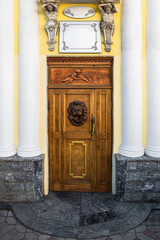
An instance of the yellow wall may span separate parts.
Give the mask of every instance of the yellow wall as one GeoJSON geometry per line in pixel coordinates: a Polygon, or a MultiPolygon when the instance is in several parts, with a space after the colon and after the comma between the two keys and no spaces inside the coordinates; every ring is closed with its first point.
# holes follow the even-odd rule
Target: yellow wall
{"type": "MultiPolygon", "coordinates": [[[[49,51],[48,41],[48,37],[45,29],[46,19],[40,4],[39,7],[40,36],[40,45],[39,49],[40,55],[39,61],[40,65],[40,69],[39,76],[40,74],[39,87],[40,101],[39,108],[40,112],[39,121],[39,140],[42,151],[45,155],[44,168],[44,191],[46,195],[48,192],[48,171],[47,134],[47,64],[46,60],[47,56],[55,56],[59,55],[61,56],[66,54],[62,54],[58,54],[58,35],[57,38],[57,42],[55,46],[55,51],[49,51]]],[[[112,49],[110,53],[105,52],[104,48],[103,39],[102,35],[102,54],[94,54],[96,55],[114,56],[114,84],[113,88],[114,94],[114,109],[113,113],[114,121],[114,142],[113,149],[114,153],[118,152],[121,141],[121,4],[117,4],[118,9],[118,13],[114,14],[115,24],[115,32],[113,38],[113,42],[112,49]]],[[[147,139],[147,108],[146,73],[146,26],[147,4],[147,0],[142,0],[142,12],[143,20],[142,18],[143,27],[142,25],[143,33],[142,31],[143,38],[142,61],[142,65],[143,103],[143,143],[145,147],[147,139]]],[[[18,56],[19,51],[18,32],[18,4],[19,0],[14,0],[14,11],[15,15],[14,19],[15,27],[15,96],[14,103],[15,105],[14,110],[15,114],[14,119],[15,121],[14,126],[14,131],[15,135],[14,137],[15,145],[18,146],[18,68],[19,61],[18,56]]],[[[84,21],[100,21],[101,17],[97,5],[93,4],[86,4],[96,10],[96,14],[89,18],[84,19],[84,21]]],[[[58,20],[75,20],[65,16],[62,12],[65,8],[75,4],[61,4],[59,8],[58,20]]],[[[88,55],[90,54],[76,54],[78,55],[88,55]]],[[[75,54],[68,54],[66,55],[77,55],[75,54]]]]}

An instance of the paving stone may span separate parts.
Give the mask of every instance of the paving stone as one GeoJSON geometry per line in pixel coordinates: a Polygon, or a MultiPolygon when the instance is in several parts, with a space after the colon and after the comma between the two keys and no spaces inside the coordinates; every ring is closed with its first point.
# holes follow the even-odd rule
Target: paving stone
{"type": "Polygon", "coordinates": [[[8,223],[4,222],[0,224],[0,234],[2,229],[3,230],[7,225],[7,224],[8,223]]]}
{"type": "Polygon", "coordinates": [[[122,236],[118,235],[113,235],[115,236],[111,236],[110,239],[113,240],[123,240],[122,236]]]}
{"type": "Polygon", "coordinates": [[[1,228],[0,233],[0,240],[1,238],[1,237],[5,235],[7,233],[13,229],[14,229],[14,225],[6,225],[5,227],[1,228]]]}
{"type": "Polygon", "coordinates": [[[37,240],[48,240],[50,237],[48,235],[43,234],[37,238],[39,239],[37,240]]]}
{"type": "Polygon", "coordinates": [[[6,217],[8,215],[8,211],[6,210],[0,210],[0,217],[6,217]]]}
{"type": "Polygon", "coordinates": [[[6,217],[0,217],[0,224],[4,222],[5,222],[6,217]]]}
{"type": "Polygon", "coordinates": [[[125,236],[123,236],[123,240],[131,240],[136,238],[136,234],[134,233],[129,233],[125,236]]]}
{"type": "Polygon", "coordinates": [[[14,229],[10,231],[9,234],[11,236],[13,236],[17,234],[18,232],[18,231],[14,229]]]}
{"type": "Polygon", "coordinates": [[[160,222],[159,220],[159,225],[155,226],[155,230],[156,232],[160,232],[160,222]]]}
{"type": "Polygon", "coordinates": [[[26,232],[26,227],[22,225],[18,224],[17,224],[15,228],[19,233],[22,233],[26,232]]]}
{"type": "Polygon", "coordinates": [[[139,227],[135,228],[135,231],[138,233],[142,232],[146,230],[146,225],[145,224],[141,224],[139,227]]]}
{"type": "MultiPolygon", "coordinates": [[[[146,229],[146,230],[155,231],[155,226],[148,225],[146,229]]],[[[145,231],[145,230],[144,229],[144,231],[145,231]]]]}
{"type": "Polygon", "coordinates": [[[11,240],[12,238],[13,237],[8,234],[7,234],[2,237],[4,238],[0,238],[0,239],[5,240],[11,240]]]}
{"type": "Polygon", "coordinates": [[[28,233],[32,233],[33,231],[33,229],[27,228],[26,231],[28,233]]]}
{"type": "Polygon", "coordinates": [[[18,234],[14,236],[15,237],[11,239],[15,240],[20,240],[24,239],[25,233],[18,233],[18,234]]]}
{"type": "Polygon", "coordinates": [[[136,234],[138,239],[141,240],[153,240],[153,238],[147,236],[142,233],[138,233],[136,234]]]}
{"type": "Polygon", "coordinates": [[[152,231],[148,230],[146,230],[142,233],[145,235],[151,237],[151,238],[156,240],[160,240],[160,237],[156,235],[156,233],[152,231]]]}
{"type": "Polygon", "coordinates": [[[8,217],[12,217],[13,216],[13,212],[12,211],[8,211],[8,217]]]}
{"type": "Polygon", "coordinates": [[[40,236],[42,233],[34,231],[33,230],[33,234],[37,236],[40,236]]]}
{"type": "Polygon", "coordinates": [[[7,223],[13,225],[15,225],[17,221],[16,220],[14,217],[8,217],[6,220],[7,223]]]}
{"type": "Polygon", "coordinates": [[[38,239],[37,236],[32,233],[26,233],[25,236],[26,239],[29,240],[37,240],[38,239]]]}
{"type": "MultiPolygon", "coordinates": [[[[55,237],[51,237],[51,240],[55,239],[53,240],[66,240],[64,239],[68,240],[71,240],[70,238],[61,238],[55,237]],[[53,239],[52,239],[52,238],[53,238],[53,239]]],[[[72,240],[75,240],[73,238],[72,240]]]]}

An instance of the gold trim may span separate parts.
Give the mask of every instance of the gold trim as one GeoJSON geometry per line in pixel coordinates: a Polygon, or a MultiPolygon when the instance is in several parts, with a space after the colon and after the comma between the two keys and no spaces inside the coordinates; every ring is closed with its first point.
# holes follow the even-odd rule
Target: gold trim
{"type": "Polygon", "coordinates": [[[87,175],[87,144],[84,143],[84,141],[71,141],[73,142],[69,143],[69,176],[76,179],[84,179],[87,175]],[[71,162],[72,158],[71,160],[72,146],[75,144],[83,144],[81,145],[85,147],[85,173],[82,174],[82,176],[74,176],[74,173],[72,173],[72,166],[71,162]]]}

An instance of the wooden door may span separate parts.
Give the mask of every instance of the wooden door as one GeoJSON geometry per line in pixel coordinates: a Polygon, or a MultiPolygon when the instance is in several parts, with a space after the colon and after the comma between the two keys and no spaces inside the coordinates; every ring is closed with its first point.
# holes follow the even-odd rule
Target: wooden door
{"type": "MultiPolygon", "coordinates": [[[[81,81],[81,86],[71,82],[71,74],[66,79],[66,71],[71,71],[72,67],[75,73],[75,66],[67,65],[67,70],[62,63],[62,66],[57,68],[49,66],[49,70],[53,73],[49,73],[48,96],[48,118],[49,140],[49,155],[50,177],[50,191],[96,191],[98,192],[111,191],[111,176],[112,142],[112,92],[111,81],[111,74],[104,74],[109,77],[101,80],[103,84],[95,85],[95,78],[94,81],[94,85],[90,83],[86,86],[87,82],[84,78],[84,85],[81,81]],[[61,83],[65,81],[67,86],[61,83]],[[58,81],[59,77],[62,81],[58,81]]],[[[85,72],[89,70],[84,69],[81,62],[78,66],[81,64],[81,78],[86,77],[85,72]]],[[[103,72],[102,77],[106,69],[101,68],[99,72],[103,72]]],[[[94,67],[93,71],[98,71],[94,67]]],[[[90,70],[90,76],[92,71],[90,70]]]]}

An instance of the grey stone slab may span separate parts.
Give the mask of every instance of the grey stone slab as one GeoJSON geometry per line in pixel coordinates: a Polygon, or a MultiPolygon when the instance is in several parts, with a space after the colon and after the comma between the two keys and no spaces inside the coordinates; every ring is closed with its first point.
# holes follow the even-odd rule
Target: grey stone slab
{"type": "MultiPolygon", "coordinates": [[[[58,193],[54,192],[45,197],[44,202],[30,203],[19,203],[13,204],[13,212],[22,223],[33,230],[26,229],[26,232],[34,233],[34,231],[45,234],[60,238],[73,238],[86,239],[105,238],[111,235],[117,235],[122,232],[126,232],[135,227],[141,224],[148,216],[152,208],[152,204],[141,204],[127,203],[125,206],[125,203],[118,203],[114,201],[114,198],[108,197],[107,199],[107,194],[100,194],[78,193],[76,198],[76,193],[58,193]],[[111,210],[113,214],[118,212],[119,214],[116,218],[105,222],[98,223],[95,221],[89,225],[85,226],[79,226],[80,207],[84,211],[82,212],[90,217],[90,213],[97,214],[101,213],[105,213],[105,209],[111,210]],[[80,200],[86,198],[84,201],[80,200]],[[83,209],[83,203],[85,206],[83,209]],[[39,212],[42,210],[43,208],[43,212],[39,212]],[[92,202],[93,204],[93,210],[92,207],[92,202]]],[[[105,220],[105,216],[102,215],[102,220],[105,220]]],[[[135,232],[129,232],[131,236],[135,232]]],[[[155,214],[153,214],[154,220],[155,218],[155,214]]],[[[157,220],[159,215],[157,213],[157,220]]]]}
{"type": "Polygon", "coordinates": [[[33,212],[34,210],[36,214],[38,214],[42,212],[46,211],[50,208],[43,202],[37,202],[33,203],[29,203],[29,205],[33,210],[33,212]]]}
{"type": "Polygon", "coordinates": [[[58,210],[49,209],[49,211],[47,212],[43,212],[37,216],[47,219],[51,219],[53,221],[58,222],[66,226],[77,227],[79,226],[79,217],[80,207],[75,208],[74,205],[72,208],[61,210],[56,211],[58,210]]]}
{"type": "Polygon", "coordinates": [[[81,212],[82,216],[84,213],[85,215],[90,214],[102,212],[108,211],[112,209],[116,204],[116,202],[112,200],[108,199],[108,198],[107,194],[101,193],[95,193],[87,194],[89,193],[84,193],[82,196],[81,212]]]}
{"type": "Polygon", "coordinates": [[[138,225],[145,219],[149,216],[150,212],[151,212],[152,206],[151,204],[143,203],[138,203],[132,208],[132,212],[131,210],[124,218],[124,220],[128,222],[128,224],[132,224],[133,227],[132,228],[136,227],[138,225]]]}
{"type": "Polygon", "coordinates": [[[152,205],[152,209],[154,209],[158,210],[159,209],[160,211],[160,203],[153,203],[152,205]]]}
{"type": "Polygon", "coordinates": [[[56,196],[61,202],[66,203],[72,205],[80,205],[81,203],[81,197],[82,193],[78,192],[55,192],[54,194],[54,198],[56,196]]]}
{"type": "Polygon", "coordinates": [[[31,222],[31,220],[37,216],[36,214],[30,207],[27,203],[13,203],[12,205],[13,211],[16,217],[23,223],[27,225],[27,224],[31,222]]]}
{"type": "Polygon", "coordinates": [[[123,229],[126,224],[126,222],[122,219],[118,220],[117,220],[106,223],[95,224],[86,226],[87,227],[80,227],[79,230],[78,238],[94,238],[105,237],[110,235],[114,235],[122,231],[122,227],[123,227],[123,229]]]}
{"type": "Polygon", "coordinates": [[[29,224],[28,222],[28,226],[39,232],[51,235],[58,237],[64,237],[69,236],[67,237],[73,238],[77,237],[78,232],[77,228],[73,228],[69,226],[63,225],[60,223],[53,222],[53,220],[49,219],[46,222],[46,219],[44,218],[37,217],[33,219],[32,220],[29,224]]]}
{"type": "Polygon", "coordinates": [[[122,216],[120,217],[123,217],[134,207],[135,203],[131,203],[122,202],[118,203],[117,204],[114,208],[114,211],[120,212],[118,213],[122,216]]]}

